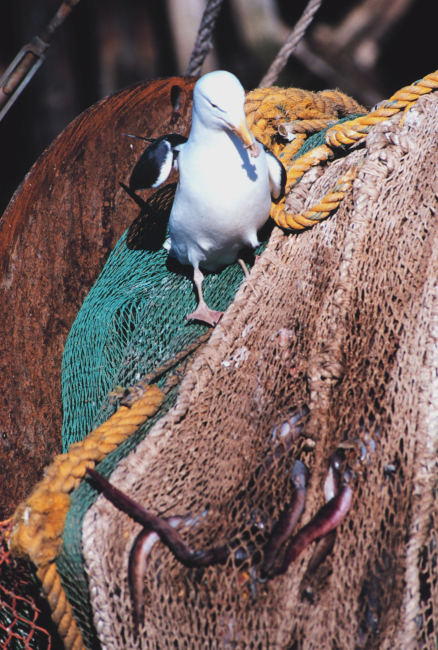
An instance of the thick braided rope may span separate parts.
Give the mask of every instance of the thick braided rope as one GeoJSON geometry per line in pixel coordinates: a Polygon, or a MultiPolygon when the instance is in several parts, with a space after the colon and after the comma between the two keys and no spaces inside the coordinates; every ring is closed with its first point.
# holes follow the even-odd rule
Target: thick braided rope
{"type": "Polygon", "coordinates": [[[334,156],[333,152],[326,145],[322,145],[313,149],[302,156],[297,161],[292,162],[287,158],[285,154],[291,155],[290,152],[285,151],[278,156],[285,167],[287,172],[287,179],[285,192],[288,194],[290,190],[312,166],[320,165],[322,162],[326,161],[334,156]]]}
{"type": "Polygon", "coordinates": [[[299,134],[312,134],[323,130],[333,125],[337,120],[330,118],[321,118],[317,119],[309,119],[297,120],[284,124],[279,124],[278,131],[282,137],[287,138],[290,133],[299,134]]]}
{"type": "Polygon", "coordinates": [[[287,130],[294,133],[312,133],[318,130],[317,120],[324,120],[318,125],[322,128],[326,128],[328,120],[332,119],[338,121],[340,117],[367,112],[356,101],[340,92],[330,90],[322,91],[317,93],[295,88],[287,88],[272,87],[268,88],[257,88],[247,94],[245,102],[245,112],[248,124],[255,137],[271,149],[275,142],[275,138],[285,122],[287,130]]]}
{"type": "Polygon", "coordinates": [[[272,152],[280,159],[284,166],[287,172],[288,171],[296,154],[298,153],[304,144],[307,138],[307,133],[298,133],[294,136],[293,140],[286,145],[279,143],[275,142],[271,147],[272,152]]]}
{"type": "Polygon", "coordinates": [[[13,518],[14,522],[9,541],[9,546],[13,555],[29,558],[37,568],[37,574],[42,583],[43,592],[48,599],[54,621],[63,640],[66,650],[80,650],[84,649],[81,633],[73,616],[72,609],[62,586],[55,562],[61,548],[63,531],[70,504],[70,492],[78,486],[88,467],[92,468],[135,432],[147,419],[155,414],[163,402],[164,394],[158,387],[153,385],[148,387],[143,397],[134,402],[132,407],[121,406],[116,413],[87,436],[83,441],[72,444],[68,452],[57,456],[46,470],[44,478],[35,487],[32,493],[17,509],[13,518]]]}
{"type": "Polygon", "coordinates": [[[14,515],[14,526],[11,534],[10,547],[14,555],[28,557],[38,567],[43,567],[54,561],[58,554],[62,541],[62,533],[70,502],[69,493],[78,486],[88,467],[92,468],[135,432],[148,418],[154,415],[163,402],[164,395],[158,387],[150,386],[144,396],[133,404],[132,408],[121,406],[117,412],[80,442],[72,444],[67,453],[56,456],[45,472],[45,476],[35,487],[32,493],[17,509],[14,515]]]}
{"type": "MultiPolygon", "coordinates": [[[[420,97],[438,88],[438,70],[411,85],[403,88],[392,96],[388,101],[382,103],[377,110],[363,117],[358,118],[350,122],[345,122],[328,130],[326,136],[326,142],[333,147],[349,146],[367,135],[374,126],[388,119],[402,110],[409,110],[420,97]]],[[[271,215],[277,225],[284,228],[301,230],[307,227],[311,227],[329,215],[340,204],[334,197],[338,193],[335,187],[320,203],[301,215],[290,215],[284,209],[284,200],[278,204],[272,206],[271,215]]],[[[305,172],[302,172],[302,160],[312,152],[312,150],[287,167],[287,178],[286,193],[295,185],[305,172]]],[[[338,192],[344,195],[351,183],[347,177],[349,173],[341,179],[343,188],[338,192]]],[[[278,157],[285,156],[288,145],[278,157]]]]}
{"type": "Polygon", "coordinates": [[[62,586],[60,577],[57,570],[55,562],[37,570],[37,575],[42,584],[42,592],[47,599],[51,608],[51,613],[52,619],[56,625],[63,642],[65,650],[85,650],[80,630],[73,616],[72,608],[67,598],[64,590],[62,586]]]}
{"type": "MultiPolygon", "coordinates": [[[[43,593],[48,600],[52,610],[52,618],[56,624],[66,650],[85,650],[82,640],[81,634],[77,625],[73,618],[71,606],[65,596],[55,564],[53,563],[44,568],[37,571],[37,575],[41,582],[43,593]]],[[[13,518],[0,523],[0,531],[3,537],[3,542],[9,543],[11,532],[13,525],[13,518]]],[[[12,595],[14,590],[8,593],[12,595]]],[[[6,646],[10,647],[6,641],[6,646]]]]}
{"type": "Polygon", "coordinates": [[[277,225],[285,229],[301,230],[313,226],[320,221],[330,215],[330,213],[338,208],[346,193],[350,188],[357,175],[358,167],[354,166],[345,174],[339,179],[335,187],[316,205],[309,210],[302,213],[293,215],[288,213],[284,210],[284,204],[279,204],[274,206],[271,212],[271,216],[277,225]]]}
{"type": "Polygon", "coordinates": [[[394,115],[403,109],[409,109],[418,98],[438,88],[438,72],[437,70],[412,84],[403,88],[397,92],[387,101],[381,103],[378,109],[364,117],[360,117],[350,122],[345,122],[328,130],[326,137],[327,144],[338,147],[344,145],[350,145],[361,139],[368,134],[372,127],[394,115]]]}

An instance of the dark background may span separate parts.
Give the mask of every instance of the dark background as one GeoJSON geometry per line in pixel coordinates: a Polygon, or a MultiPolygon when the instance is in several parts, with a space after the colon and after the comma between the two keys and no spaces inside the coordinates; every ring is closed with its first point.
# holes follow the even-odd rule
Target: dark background
{"type": "MultiPolygon", "coordinates": [[[[177,48],[172,33],[170,15],[173,2],[160,0],[82,0],[54,35],[43,65],[0,124],[0,215],[4,211],[12,195],[36,159],[61,131],[79,114],[103,97],[125,86],[144,79],[184,73],[177,63],[177,48]]],[[[315,90],[337,87],[368,106],[388,97],[398,89],[438,68],[438,53],[435,22],[438,12],[437,4],[423,0],[325,0],[318,12],[298,56],[293,56],[277,83],[315,90]]],[[[258,85],[281,41],[280,29],[277,40],[270,35],[248,42],[242,23],[236,16],[235,0],[225,0],[215,32],[216,66],[234,72],[248,90],[258,85]]],[[[0,71],[1,75],[22,46],[43,30],[61,4],[60,0],[16,0],[3,3],[1,8],[0,71]]],[[[284,28],[293,26],[307,4],[305,0],[277,0],[278,16],[284,28]]],[[[260,2],[248,0],[251,9],[260,2]]]]}

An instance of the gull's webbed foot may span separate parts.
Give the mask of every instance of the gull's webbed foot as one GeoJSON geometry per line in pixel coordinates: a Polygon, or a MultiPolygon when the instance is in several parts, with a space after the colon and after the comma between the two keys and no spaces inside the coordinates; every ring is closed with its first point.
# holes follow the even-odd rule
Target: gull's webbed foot
{"type": "Polygon", "coordinates": [[[196,310],[187,316],[187,319],[198,320],[206,323],[214,327],[216,326],[222,316],[224,312],[216,311],[209,308],[203,300],[199,304],[196,310]]]}
{"type": "Polygon", "coordinates": [[[198,306],[196,310],[187,316],[187,319],[198,320],[206,323],[214,327],[217,325],[224,312],[215,311],[209,308],[205,302],[204,297],[203,299],[202,285],[204,277],[198,266],[194,268],[194,282],[197,289],[199,300],[198,306]]]}

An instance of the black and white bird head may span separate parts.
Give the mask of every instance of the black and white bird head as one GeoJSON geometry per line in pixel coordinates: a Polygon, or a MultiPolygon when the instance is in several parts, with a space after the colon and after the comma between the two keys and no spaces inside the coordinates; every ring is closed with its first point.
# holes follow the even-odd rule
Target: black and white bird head
{"type": "Polygon", "coordinates": [[[132,191],[153,188],[160,186],[168,177],[177,157],[179,151],[179,147],[187,141],[187,138],[178,134],[169,134],[158,138],[144,151],[133,170],[130,180],[130,190],[132,191]]]}
{"type": "Polygon", "coordinates": [[[215,71],[204,76],[197,82],[194,89],[193,122],[198,120],[208,129],[228,129],[235,133],[243,143],[253,157],[257,157],[260,152],[260,148],[248,126],[244,110],[245,95],[244,90],[238,79],[232,74],[226,71],[215,71]]]}

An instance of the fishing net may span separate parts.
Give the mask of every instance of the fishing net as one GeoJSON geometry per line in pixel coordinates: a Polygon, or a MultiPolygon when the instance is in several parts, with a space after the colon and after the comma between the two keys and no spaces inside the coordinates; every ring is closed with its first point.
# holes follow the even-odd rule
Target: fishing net
{"type": "MultiPolygon", "coordinates": [[[[203,350],[190,357],[192,365],[179,391],[176,384],[187,371],[187,362],[160,374],[157,383],[167,391],[161,410],[99,464],[99,472],[156,514],[181,517],[179,532],[195,550],[226,543],[231,551],[225,565],[201,569],[184,569],[161,543],[150,553],[144,581],[145,613],[137,634],[128,582],[129,556],[140,527],[105,501],[87,479],[71,495],[61,553],[55,562],[82,634],[65,647],[85,647],[196,648],[435,648],[437,629],[436,524],[437,436],[435,402],[436,275],[437,267],[434,217],[436,208],[437,99],[422,99],[414,110],[375,128],[363,148],[338,161],[308,171],[286,199],[291,214],[307,210],[321,200],[353,166],[361,171],[336,217],[297,237],[274,231],[246,282],[237,264],[205,278],[204,292],[211,307],[228,311],[203,350]],[[354,503],[339,529],[333,553],[314,568],[309,548],[285,575],[267,580],[261,569],[267,541],[294,492],[290,474],[297,459],[306,464],[310,474],[305,510],[298,527],[308,523],[324,501],[322,487],[331,453],[341,446],[353,471],[354,503]]],[[[79,314],[68,339],[63,359],[64,451],[117,411],[121,389],[135,383],[203,335],[207,327],[184,320],[196,303],[190,275],[162,250],[175,188],[172,183],[153,194],[114,250],[79,314]]],[[[50,623],[46,625],[30,565],[12,560],[4,545],[0,563],[1,600],[0,639],[8,647],[50,647],[50,623]]],[[[325,131],[309,138],[298,154],[292,141],[288,161],[323,143],[325,131]]],[[[43,588],[60,619],[61,592],[47,590],[43,588]]],[[[279,148],[275,123],[284,120],[275,104],[272,148],[279,148]]],[[[361,107],[350,100],[344,121],[354,118],[361,107]]],[[[261,111],[256,107],[257,128],[262,128],[261,111]]],[[[62,634],[69,636],[66,614],[62,634]]]]}
{"type": "MultiPolygon", "coordinates": [[[[184,317],[196,307],[196,297],[193,291],[192,273],[169,258],[162,245],[167,235],[166,223],[172,204],[176,186],[172,183],[154,193],[111,254],[101,274],[84,302],[68,337],[63,357],[62,380],[63,404],[63,445],[64,451],[108,418],[118,406],[111,395],[116,387],[134,385],[138,380],[201,336],[208,329],[205,325],[187,322],[184,317]]],[[[74,492],[64,534],[64,546],[57,565],[86,642],[91,646],[94,637],[91,611],[88,600],[88,585],[83,566],[81,531],[83,517],[97,496],[95,489],[86,482],[74,492]]],[[[205,299],[214,309],[225,310],[231,303],[244,276],[240,266],[236,264],[226,268],[219,274],[207,274],[203,286],[205,299]]],[[[100,465],[98,470],[108,478],[118,462],[144,438],[152,426],[175,402],[177,390],[171,390],[159,414],[140,428],[138,432],[100,465]]],[[[306,151],[324,142],[325,130],[309,138],[305,146],[306,151]]],[[[273,228],[268,224],[258,237],[263,241],[273,228]]],[[[162,388],[170,373],[165,371],[157,383],[162,388]]],[[[260,254],[265,247],[263,243],[256,254],[260,254]]],[[[243,256],[250,262],[253,255],[243,256]]]]}
{"type": "Polygon", "coordinates": [[[53,647],[52,640],[58,640],[56,630],[51,622],[48,602],[41,596],[37,580],[35,578],[31,564],[12,557],[7,545],[7,541],[12,522],[13,521],[0,522],[0,647],[4,650],[49,650],[53,647]]]}
{"type": "MultiPolygon", "coordinates": [[[[154,513],[183,517],[180,533],[195,550],[226,542],[233,549],[225,565],[200,569],[183,568],[163,545],[157,544],[149,557],[145,580],[145,612],[139,636],[135,634],[127,574],[130,549],[141,527],[116,509],[85,480],[74,493],[64,535],[64,550],[57,564],[88,648],[96,644],[95,633],[104,648],[436,648],[438,588],[437,569],[437,471],[438,413],[436,408],[438,227],[436,223],[438,136],[438,101],[426,96],[405,116],[377,126],[367,138],[366,147],[330,165],[320,177],[309,171],[288,199],[305,209],[315,204],[353,164],[363,163],[353,189],[333,218],[296,237],[276,230],[243,286],[241,270],[233,266],[205,281],[206,300],[216,309],[226,309],[238,288],[235,300],[192,365],[180,389],[168,393],[164,409],[99,466],[99,473],[154,513]],[[278,518],[291,499],[290,471],[297,458],[306,464],[310,473],[305,512],[299,526],[309,521],[324,501],[322,489],[329,456],[341,444],[355,472],[353,505],[337,532],[333,553],[311,574],[307,569],[312,550],[308,548],[285,575],[263,582],[260,572],[264,546],[278,518]]],[[[67,412],[65,445],[80,438],[115,409],[106,396],[116,384],[131,384],[202,333],[202,325],[186,324],[183,317],[196,305],[190,279],[177,269],[169,275],[164,251],[136,249],[128,233],[116,247],[72,330],[64,361],[64,396],[70,394],[78,425],[67,412]],[[73,350],[85,379],[80,386],[73,367],[73,350]],[[98,348],[106,363],[93,363],[98,348]],[[127,287],[120,298],[118,280],[127,287]]],[[[142,227],[139,221],[130,236],[138,240],[142,227]]]]}

